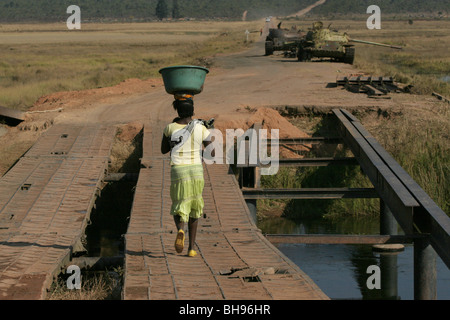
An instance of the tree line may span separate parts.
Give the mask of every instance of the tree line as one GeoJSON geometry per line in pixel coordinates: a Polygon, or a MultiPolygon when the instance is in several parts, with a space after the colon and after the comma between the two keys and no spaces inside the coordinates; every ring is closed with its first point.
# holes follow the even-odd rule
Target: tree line
{"type": "MultiPolygon", "coordinates": [[[[37,21],[50,22],[63,21],[67,19],[66,8],[71,5],[78,5],[81,9],[83,21],[95,20],[99,21],[111,19],[118,20],[140,20],[146,21],[166,19],[193,18],[210,18],[241,19],[245,11],[248,20],[259,19],[266,16],[280,16],[287,15],[297,12],[318,0],[32,0],[0,0],[0,22],[18,22],[37,21]]],[[[326,15],[365,14],[368,6],[373,4],[377,5],[382,9],[382,13],[396,13],[441,12],[447,15],[450,7],[450,0],[328,0],[326,3],[312,10],[310,14],[326,15]]]]}
{"type": "Polygon", "coordinates": [[[245,11],[248,19],[259,19],[266,16],[286,15],[299,11],[317,0],[200,0],[33,0],[0,0],[0,22],[15,22],[38,21],[53,22],[66,20],[68,16],[66,12],[67,6],[76,5],[81,9],[82,20],[101,20],[105,19],[130,20],[158,20],[172,18],[176,19],[183,18],[210,18],[241,19],[245,11]]]}
{"type": "Polygon", "coordinates": [[[448,14],[450,10],[450,0],[427,0],[425,1],[421,0],[327,0],[326,3],[313,9],[310,13],[312,14],[325,15],[332,15],[336,14],[340,15],[353,14],[364,14],[370,5],[376,5],[380,7],[382,14],[408,14],[427,13],[448,14]]]}

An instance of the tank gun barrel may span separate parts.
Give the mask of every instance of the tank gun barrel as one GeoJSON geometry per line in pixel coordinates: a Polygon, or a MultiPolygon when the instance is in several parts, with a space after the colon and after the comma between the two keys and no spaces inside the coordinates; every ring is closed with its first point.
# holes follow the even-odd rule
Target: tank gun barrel
{"type": "Polygon", "coordinates": [[[350,42],[353,42],[366,44],[379,46],[388,47],[390,48],[402,50],[403,48],[404,47],[380,43],[367,41],[354,39],[349,39],[350,42]]]}

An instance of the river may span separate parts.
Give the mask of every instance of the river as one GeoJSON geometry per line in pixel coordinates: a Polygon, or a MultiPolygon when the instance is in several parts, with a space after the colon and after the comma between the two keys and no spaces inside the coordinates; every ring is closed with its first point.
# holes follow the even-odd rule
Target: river
{"type": "MultiPolygon", "coordinates": [[[[324,245],[302,244],[282,244],[277,246],[279,250],[295,263],[332,299],[361,299],[365,300],[376,299],[389,299],[414,300],[413,261],[413,245],[406,245],[405,250],[395,255],[387,255],[374,252],[371,245],[324,245]],[[372,265],[380,266],[382,282],[381,289],[368,289],[366,283],[371,274],[367,272],[367,268],[372,265]],[[383,274],[388,274],[388,277],[383,278],[383,274]]],[[[350,219],[334,222],[325,221],[320,219],[310,220],[296,223],[282,218],[261,221],[258,226],[264,233],[293,234],[377,234],[379,229],[377,219],[350,219]]],[[[437,294],[438,300],[450,300],[450,271],[438,256],[437,259],[437,294]]]]}

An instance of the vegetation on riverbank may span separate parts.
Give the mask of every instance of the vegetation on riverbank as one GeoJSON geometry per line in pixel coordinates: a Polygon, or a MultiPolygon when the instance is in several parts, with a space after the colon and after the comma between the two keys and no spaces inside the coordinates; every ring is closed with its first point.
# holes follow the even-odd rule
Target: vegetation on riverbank
{"type": "MultiPolygon", "coordinates": [[[[450,109],[445,102],[426,106],[410,107],[390,112],[373,111],[363,110],[356,115],[365,127],[424,190],[446,213],[450,213],[450,153],[450,109]]],[[[340,199],[336,200],[279,200],[273,201],[263,200],[258,203],[260,210],[260,218],[278,215],[294,220],[309,218],[342,219],[350,216],[355,218],[375,216],[379,214],[379,199],[340,199]]],[[[329,188],[333,187],[368,188],[373,187],[370,181],[358,166],[334,166],[314,168],[281,168],[279,175],[262,177],[262,185],[266,188],[329,188]]],[[[311,115],[292,116],[291,122],[314,136],[337,136],[335,129],[336,123],[333,115],[311,115]]],[[[344,157],[353,156],[349,150],[340,145],[331,145],[313,149],[304,157],[344,157]]]]}

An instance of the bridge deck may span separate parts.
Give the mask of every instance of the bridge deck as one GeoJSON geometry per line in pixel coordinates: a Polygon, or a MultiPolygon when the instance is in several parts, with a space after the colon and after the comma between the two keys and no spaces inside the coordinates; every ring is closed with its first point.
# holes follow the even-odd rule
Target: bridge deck
{"type": "Polygon", "coordinates": [[[71,254],[83,235],[93,205],[102,180],[108,167],[109,155],[116,131],[115,127],[91,126],[71,126],[55,125],[40,138],[37,142],[0,181],[0,300],[11,299],[45,299],[47,289],[51,285],[54,276],[58,274],[63,263],[70,258],[71,254]]]}
{"type": "Polygon", "coordinates": [[[175,253],[174,244],[176,232],[172,216],[169,215],[171,203],[169,191],[170,185],[170,168],[169,157],[160,157],[159,148],[161,128],[154,126],[146,126],[144,130],[144,155],[142,161],[143,167],[140,173],[128,230],[126,236],[125,269],[123,298],[127,300],[144,299],[160,300],[175,299],[211,299],[216,300],[229,299],[233,300],[244,299],[328,299],[322,291],[293,263],[267,241],[252,220],[244,199],[234,176],[227,165],[219,165],[205,166],[204,217],[200,218],[196,244],[199,255],[193,258],[188,257],[185,252],[181,254],[175,253]]]}

